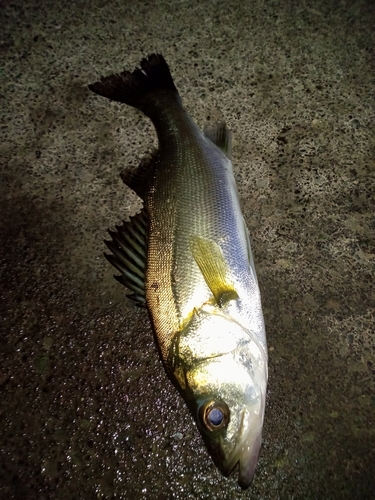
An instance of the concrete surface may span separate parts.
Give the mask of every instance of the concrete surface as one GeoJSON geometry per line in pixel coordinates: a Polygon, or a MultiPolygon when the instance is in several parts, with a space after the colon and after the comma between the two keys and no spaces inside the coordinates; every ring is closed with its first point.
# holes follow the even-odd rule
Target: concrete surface
{"type": "Polygon", "coordinates": [[[1,7],[1,184],[0,189],[1,327],[0,404],[1,460],[0,499],[371,499],[375,498],[374,278],[375,270],[375,144],[374,81],[375,3],[369,0],[254,1],[98,1],[52,2],[5,0],[1,7]],[[124,165],[136,165],[156,139],[150,123],[137,111],[94,96],[86,87],[101,75],[135,67],[141,58],[155,50],[165,55],[185,104],[199,125],[221,112],[234,133],[234,164],[246,220],[251,231],[268,335],[270,376],[263,445],[257,473],[250,489],[242,493],[233,476],[226,480],[217,472],[184,405],[164,373],[155,348],[147,315],[125,300],[125,290],[112,279],[113,269],[103,258],[105,231],[137,210],[137,201],[117,176],[124,165]]]}

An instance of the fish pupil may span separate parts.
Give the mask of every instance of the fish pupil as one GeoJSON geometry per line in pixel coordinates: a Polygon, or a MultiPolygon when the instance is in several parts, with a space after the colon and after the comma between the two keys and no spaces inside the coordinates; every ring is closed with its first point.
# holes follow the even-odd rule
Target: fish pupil
{"type": "Polygon", "coordinates": [[[221,425],[224,419],[224,415],[222,411],[218,408],[215,408],[211,409],[208,415],[208,419],[211,424],[212,425],[216,427],[221,425]]]}

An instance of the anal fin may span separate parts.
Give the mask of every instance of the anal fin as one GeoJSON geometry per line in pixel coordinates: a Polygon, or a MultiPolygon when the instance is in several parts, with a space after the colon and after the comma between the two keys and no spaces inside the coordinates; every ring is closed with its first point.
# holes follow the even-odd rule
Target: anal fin
{"type": "Polygon", "coordinates": [[[218,147],[219,147],[230,160],[232,159],[232,145],[231,132],[227,128],[224,121],[214,124],[208,123],[204,126],[203,131],[204,135],[214,143],[218,147]]]}

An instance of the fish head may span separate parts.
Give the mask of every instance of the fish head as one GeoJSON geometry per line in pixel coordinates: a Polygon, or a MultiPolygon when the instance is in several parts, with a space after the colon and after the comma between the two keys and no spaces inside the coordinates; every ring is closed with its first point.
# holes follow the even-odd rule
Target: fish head
{"type": "Polygon", "coordinates": [[[200,310],[175,342],[175,369],[174,374],[180,391],[191,411],[214,463],[225,476],[229,475],[238,463],[239,469],[238,483],[243,488],[248,488],[254,475],[260,449],[265,406],[267,379],[267,355],[254,336],[235,321],[213,309],[208,312],[200,310]]]}
{"type": "Polygon", "coordinates": [[[189,374],[191,385],[195,385],[194,411],[197,424],[212,458],[215,464],[224,475],[228,476],[238,463],[238,483],[243,488],[247,488],[250,484],[254,475],[261,445],[263,422],[265,406],[265,391],[261,391],[255,384],[248,372],[240,367],[236,366],[236,355],[227,354],[201,366],[189,374]]]}

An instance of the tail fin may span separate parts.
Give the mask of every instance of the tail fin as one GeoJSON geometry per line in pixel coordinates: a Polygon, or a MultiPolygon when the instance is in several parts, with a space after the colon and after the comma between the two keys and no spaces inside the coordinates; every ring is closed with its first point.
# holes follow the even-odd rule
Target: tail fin
{"type": "Polygon", "coordinates": [[[145,112],[151,96],[158,92],[173,94],[175,99],[181,100],[175,86],[168,66],[164,58],[161,54],[151,54],[140,62],[141,69],[137,69],[132,72],[126,71],[106,77],[102,77],[100,82],[89,85],[89,89],[98,94],[109,99],[130,105],[145,112]]]}

